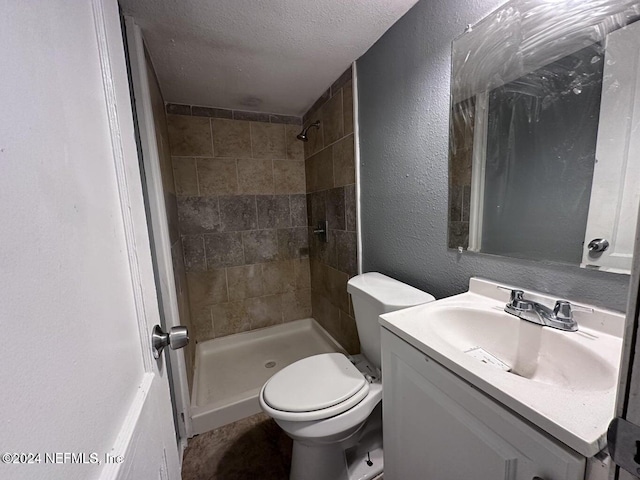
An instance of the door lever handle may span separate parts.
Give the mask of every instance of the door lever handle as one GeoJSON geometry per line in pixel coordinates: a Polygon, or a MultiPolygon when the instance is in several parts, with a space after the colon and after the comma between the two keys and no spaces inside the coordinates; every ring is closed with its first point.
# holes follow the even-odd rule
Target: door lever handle
{"type": "Polygon", "coordinates": [[[153,355],[155,359],[159,358],[164,348],[168,345],[173,350],[182,348],[189,343],[189,336],[187,327],[181,326],[172,327],[169,333],[164,332],[159,325],[155,325],[152,332],[151,338],[153,355]]]}

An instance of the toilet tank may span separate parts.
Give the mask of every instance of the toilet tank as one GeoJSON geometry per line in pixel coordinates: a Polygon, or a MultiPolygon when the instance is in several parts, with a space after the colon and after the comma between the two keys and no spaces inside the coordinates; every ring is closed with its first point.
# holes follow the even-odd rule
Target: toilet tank
{"type": "Polygon", "coordinates": [[[362,352],[368,360],[378,368],[381,368],[381,352],[380,329],[378,316],[382,314],[425,303],[435,300],[432,295],[377,272],[370,272],[353,277],[348,281],[347,290],[351,295],[353,304],[355,318],[362,352]]]}

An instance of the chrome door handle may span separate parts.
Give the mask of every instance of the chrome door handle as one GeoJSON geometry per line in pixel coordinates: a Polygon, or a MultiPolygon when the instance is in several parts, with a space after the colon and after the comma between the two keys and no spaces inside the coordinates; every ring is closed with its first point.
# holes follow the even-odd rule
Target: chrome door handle
{"type": "Polygon", "coordinates": [[[169,333],[164,332],[159,325],[155,325],[152,332],[151,338],[153,355],[155,359],[159,358],[164,348],[168,345],[173,350],[182,348],[189,343],[189,336],[187,327],[181,326],[172,327],[169,333]]]}
{"type": "Polygon", "coordinates": [[[597,238],[589,242],[588,247],[589,251],[593,253],[598,253],[603,252],[607,250],[609,246],[609,242],[605,239],[597,238]]]}

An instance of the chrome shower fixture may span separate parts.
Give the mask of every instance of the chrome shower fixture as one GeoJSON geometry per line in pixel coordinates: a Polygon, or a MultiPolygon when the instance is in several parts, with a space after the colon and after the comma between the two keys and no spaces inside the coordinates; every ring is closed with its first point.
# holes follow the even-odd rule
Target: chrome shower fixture
{"type": "Polygon", "coordinates": [[[309,125],[309,126],[303,129],[301,133],[297,135],[297,139],[298,139],[304,142],[308,141],[307,131],[312,127],[319,128],[320,124],[319,120],[309,125]]]}

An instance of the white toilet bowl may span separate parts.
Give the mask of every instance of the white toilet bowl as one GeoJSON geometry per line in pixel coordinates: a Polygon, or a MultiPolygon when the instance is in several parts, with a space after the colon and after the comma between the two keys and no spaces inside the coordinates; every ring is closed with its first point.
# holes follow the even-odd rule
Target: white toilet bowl
{"type": "Polygon", "coordinates": [[[348,357],[340,353],[321,354],[306,358],[284,368],[265,383],[259,395],[260,406],[294,440],[290,480],[364,480],[373,478],[382,472],[382,423],[381,418],[382,382],[380,370],[380,330],[378,316],[395,310],[433,301],[433,296],[378,273],[367,273],[352,278],[348,283],[348,291],[352,295],[355,317],[363,355],[348,357]]]}

